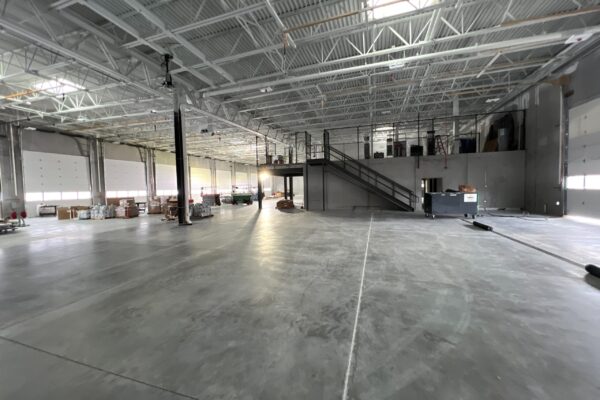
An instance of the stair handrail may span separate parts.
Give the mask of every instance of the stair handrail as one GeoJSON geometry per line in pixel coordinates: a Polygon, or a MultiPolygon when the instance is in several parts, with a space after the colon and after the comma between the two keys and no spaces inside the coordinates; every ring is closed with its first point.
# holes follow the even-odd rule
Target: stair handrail
{"type": "Polygon", "coordinates": [[[360,171],[365,170],[375,176],[376,187],[378,183],[388,182],[388,185],[383,185],[392,190],[392,197],[397,193],[408,200],[411,207],[414,207],[414,203],[416,202],[416,196],[413,191],[398,183],[377,171],[361,163],[357,160],[349,156],[343,152],[329,145],[325,146],[326,154],[326,159],[330,160],[330,154],[338,155],[337,160],[344,162],[348,161],[350,164],[354,163],[355,168],[359,170],[359,174],[360,176],[360,171]]]}

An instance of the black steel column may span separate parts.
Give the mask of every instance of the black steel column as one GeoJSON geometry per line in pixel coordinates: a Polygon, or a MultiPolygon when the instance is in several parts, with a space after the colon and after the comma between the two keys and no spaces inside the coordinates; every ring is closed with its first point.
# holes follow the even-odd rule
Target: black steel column
{"type": "Polygon", "coordinates": [[[261,170],[257,169],[258,175],[258,200],[259,210],[262,210],[263,190],[263,187],[262,178],[260,175],[260,171],[261,170]]]}
{"type": "Polygon", "coordinates": [[[271,164],[268,161],[269,150],[268,145],[268,141],[266,136],[265,138],[265,164],[271,164]]]}
{"type": "Polygon", "coordinates": [[[189,196],[188,189],[188,177],[186,141],[183,125],[183,114],[181,110],[177,89],[174,89],[174,127],[175,143],[176,165],[176,176],[178,195],[178,221],[180,225],[187,225],[191,224],[189,216],[189,207],[188,200],[189,196]]]}
{"type": "Polygon", "coordinates": [[[357,160],[360,159],[360,141],[359,132],[360,130],[358,126],[356,130],[357,140],[357,160]]]}
{"type": "Polygon", "coordinates": [[[290,176],[289,179],[289,199],[293,201],[294,192],[293,189],[293,176],[290,176]]]}
{"type": "MultiPolygon", "coordinates": [[[[417,145],[419,146],[421,145],[420,138],[420,113],[418,113],[417,118],[417,134],[418,138],[417,145]]],[[[417,169],[421,168],[420,167],[420,151],[418,147],[417,148],[417,169]]]]}
{"type": "Polygon", "coordinates": [[[305,159],[307,160],[311,159],[311,137],[307,131],[305,131],[305,159]]]}
{"type": "Polygon", "coordinates": [[[284,199],[288,200],[288,178],[287,176],[283,176],[284,182],[284,199]]]}
{"type": "Polygon", "coordinates": [[[330,159],[329,144],[329,132],[328,130],[324,130],[323,135],[323,145],[324,157],[327,161],[328,160],[330,159]]]}
{"type": "Polygon", "coordinates": [[[259,161],[259,156],[258,149],[259,139],[257,135],[256,140],[256,157],[257,179],[257,183],[258,195],[257,193],[258,198],[259,210],[263,209],[262,208],[262,195],[263,197],[262,188],[262,182],[260,174],[259,161]]]}
{"type": "Polygon", "coordinates": [[[295,163],[298,163],[298,132],[295,132],[295,144],[294,148],[295,156],[295,163]]]}

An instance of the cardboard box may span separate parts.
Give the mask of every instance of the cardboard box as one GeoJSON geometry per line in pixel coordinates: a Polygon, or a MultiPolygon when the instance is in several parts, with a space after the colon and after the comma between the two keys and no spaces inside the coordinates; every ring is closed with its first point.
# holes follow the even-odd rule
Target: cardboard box
{"type": "Polygon", "coordinates": [[[161,214],[162,212],[161,205],[159,204],[152,204],[148,206],[147,213],[150,214],[161,214]]]}
{"type": "Polygon", "coordinates": [[[58,220],[67,220],[71,219],[71,212],[69,208],[67,207],[58,207],[57,210],[57,216],[58,220]]]}
{"type": "Polygon", "coordinates": [[[78,212],[84,210],[90,210],[90,207],[88,206],[72,206],[71,208],[70,206],[70,211],[71,219],[77,219],[78,217],[78,212]]]}
{"type": "Polygon", "coordinates": [[[463,185],[459,185],[459,192],[470,193],[476,193],[476,188],[473,186],[465,184],[461,184],[463,185]]]}
{"type": "Polygon", "coordinates": [[[135,199],[131,197],[128,197],[124,198],[107,198],[106,201],[107,205],[114,205],[115,207],[122,206],[121,202],[125,200],[125,204],[123,206],[128,204],[132,204],[135,205],[135,199]]]}
{"type": "Polygon", "coordinates": [[[131,218],[138,217],[139,215],[139,211],[137,207],[138,206],[128,206],[124,207],[120,206],[115,209],[117,219],[118,218],[131,218]]]}

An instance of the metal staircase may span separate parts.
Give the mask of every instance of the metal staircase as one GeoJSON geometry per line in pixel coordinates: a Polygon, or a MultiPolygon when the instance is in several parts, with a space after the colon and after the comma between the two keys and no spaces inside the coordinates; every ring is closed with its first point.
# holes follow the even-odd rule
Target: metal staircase
{"type": "Polygon", "coordinates": [[[324,160],[312,160],[312,164],[322,161],[325,166],[330,168],[332,172],[364,189],[373,194],[388,201],[404,211],[414,211],[417,199],[414,192],[391,179],[332,147],[328,144],[324,144],[323,148],[324,156],[324,160]]]}

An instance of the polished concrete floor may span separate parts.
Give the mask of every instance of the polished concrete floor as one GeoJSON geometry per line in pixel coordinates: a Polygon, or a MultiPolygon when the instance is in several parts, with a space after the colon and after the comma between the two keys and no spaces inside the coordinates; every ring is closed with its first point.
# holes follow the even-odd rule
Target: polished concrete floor
{"type": "MultiPolygon", "coordinates": [[[[254,207],[222,207],[215,217],[181,228],[150,216],[131,220],[81,221],[31,220],[32,227],[0,237],[0,399],[341,399],[346,387],[349,399],[446,399],[450,400],[519,399],[600,399],[600,284],[579,267],[490,232],[478,230],[457,218],[428,219],[416,215],[388,212],[282,213],[269,203],[260,215],[254,207]],[[359,296],[361,309],[355,325],[359,296]]],[[[585,262],[595,256],[588,246],[598,244],[600,228],[568,220],[528,220],[485,217],[500,230],[559,253],[577,255],[585,262]]]]}

